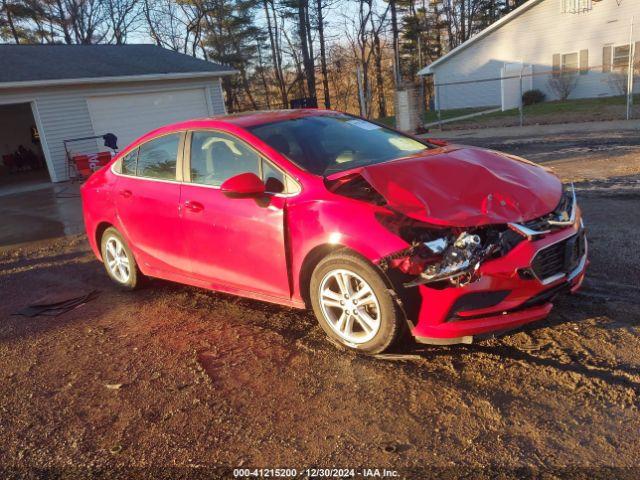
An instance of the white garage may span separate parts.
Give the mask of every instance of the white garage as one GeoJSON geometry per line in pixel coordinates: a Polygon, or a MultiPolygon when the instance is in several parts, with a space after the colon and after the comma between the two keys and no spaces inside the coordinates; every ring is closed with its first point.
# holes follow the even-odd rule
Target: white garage
{"type": "MultiPolygon", "coordinates": [[[[143,134],[162,125],[192,118],[199,118],[226,113],[221,84],[222,76],[234,74],[233,69],[151,45],[0,45],[0,64],[12,67],[0,70],[0,125],[11,125],[11,132],[0,139],[0,186],[36,177],[56,182],[67,180],[67,163],[64,140],[114,133],[118,138],[118,146],[122,148],[143,134]]],[[[73,153],[94,153],[103,147],[94,140],[73,143],[73,153]]]]}
{"type": "Polygon", "coordinates": [[[152,93],[111,95],[92,97],[87,99],[92,124],[95,132],[107,132],[115,134],[122,148],[151,129],[160,127],[165,124],[193,118],[210,116],[212,109],[207,100],[206,89],[196,89],[176,90],[152,93]]]}

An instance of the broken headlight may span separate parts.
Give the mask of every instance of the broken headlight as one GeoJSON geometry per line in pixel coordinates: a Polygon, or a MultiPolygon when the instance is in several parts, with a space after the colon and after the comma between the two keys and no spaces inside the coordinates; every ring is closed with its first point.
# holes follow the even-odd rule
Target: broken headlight
{"type": "Polygon", "coordinates": [[[464,285],[472,280],[482,261],[493,253],[499,246],[498,239],[484,231],[482,236],[477,233],[466,231],[456,234],[450,231],[443,236],[424,241],[414,242],[410,248],[393,254],[382,259],[380,263],[381,269],[397,268],[405,274],[417,276],[414,279],[403,284],[407,287],[436,282],[447,281],[455,285],[464,285]]]}
{"type": "Polygon", "coordinates": [[[471,281],[481,262],[493,252],[497,246],[491,242],[483,242],[480,235],[465,231],[452,239],[439,239],[422,244],[433,254],[433,262],[426,264],[423,270],[416,279],[405,284],[406,287],[447,280],[456,285],[466,284],[471,281]]]}

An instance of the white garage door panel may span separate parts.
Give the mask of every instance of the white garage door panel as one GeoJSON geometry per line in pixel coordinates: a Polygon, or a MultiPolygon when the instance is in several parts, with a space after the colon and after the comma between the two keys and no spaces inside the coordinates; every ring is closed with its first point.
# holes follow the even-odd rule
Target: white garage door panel
{"type": "Polygon", "coordinates": [[[94,130],[97,136],[105,133],[114,133],[118,138],[118,147],[122,149],[141,136],[149,131],[167,124],[194,118],[201,118],[209,115],[204,89],[194,89],[152,93],[115,95],[88,98],[87,102],[94,130]]]}

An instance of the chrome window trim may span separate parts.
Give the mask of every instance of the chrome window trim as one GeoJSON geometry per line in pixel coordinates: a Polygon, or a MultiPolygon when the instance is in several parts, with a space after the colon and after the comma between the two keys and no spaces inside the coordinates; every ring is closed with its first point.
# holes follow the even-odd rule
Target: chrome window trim
{"type": "Polygon", "coordinates": [[[186,134],[186,130],[177,130],[175,131],[167,132],[154,137],[138,145],[138,157],[136,163],[136,178],[145,178],[157,180],[167,180],[165,179],[157,179],[153,177],[149,177],[138,175],[138,164],[140,156],[140,149],[145,145],[164,137],[172,135],[179,135],[176,156],[175,181],[179,183],[182,179],[182,169],[181,167],[184,150],[184,145],[186,134]]]}
{"type": "MultiPolygon", "coordinates": [[[[128,175],[117,172],[114,168],[119,161],[115,162],[111,167],[111,172],[115,175],[121,177],[134,179],[141,180],[152,181],[162,183],[166,183],[182,185],[212,189],[216,190],[220,190],[220,186],[216,186],[199,184],[184,181],[172,180],[156,179],[148,177],[140,177],[132,175],[128,175]]],[[[288,198],[293,197],[299,195],[300,191],[290,194],[265,192],[265,196],[266,195],[282,198],[288,198]]]]}
{"type": "Polygon", "coordinates": [[[120,173],[115,170],[115,166],[120,160],[120,159],[111,166],[111,172],[115,175],[121,177],[141,180],[158,182],[162,183],[181,184],[185,182],[176,180],[156,179],[156,178],[136,176],[137,175],[129,175],[120,173]]]}
{"type": "MultiPolygon", "coordinates": [[[[142,143],[137,144],[133,147],[124,150],[116,161],[112,163],[110,169],[113,174],[120,177],[147,180],[166,183],[173,183],[182,184],[182,169],[184,150],[185,141],[187,130],[183,130],[176,130],[158,135],[142,143]],[[174,135],[176,134],[180,135],[176,163],[175,180],[161,179],[156,178],[125,174],[118,172],[116,168],[121,166],[122,159],[134,150],[138,149],[138,156],[140,147],[150,142],[168,135],[174,135]]],[[[137,172],[137,159],[136,160],[136,174],[137,172]]]]}
{"type": "MultiPolygon", "coordinates": [[[[225,134],[241,142],[256,153],[260,159],[265,161],[271,165],[274,169],[279,171],[285,176],[291,179],[298,187],[297,192],[287,193],[264,192],[268,195],[281,198],[290,198],[299,195],[302,191],[302,186],[296,178],[272,161],[264,154],[247,142],[230,132],[218,128],[210,127],[211,128],[203,127],[204,128],[190,129],[186,131],[183,152],[183,179],[182,183],[186,185],[195,186],[219,190],[221,186],[210,185],[195,183],[190,181],[191,146],[191,137],[194,132],[212,132],[225,134]]],[[[262,175],[262,167],[260,163],[259,168],[262,175]]]]}
{"type": "MultiPolygon", "coordinates": [[[[185,177],[184,172],[190,168],[190,147],[191,133],[194,131],[211,131],[224,133],[239,138],[223,130],[213,129],[183,130],[175,131],[160,135],[123,152],[119,159],[112,164],[110,169],[113,174],[120,177],[164,183],[184,185],[220,190],[220,186],[200,184],[184,180],[185,177]],[[182,134],[180,143],[176,168],[176,180],[158,179],[155,178],[124,174],[117,171],[117,167],[120,166],[122,159],[133,150],[157,138],[176,133],[182,134]],[[178,176],[180,176],[181,180],[177,180],[178,176]],[[188,156],[189,161],[186,160],[188,156]]],[[[268,159],[256,149],[243,141],[247,145],[258,154],[259,158],[266,161],[276,169],[292,180],[298,187],[298,191],[290,193],[281,193],[265,192],[265,195],[281,198],[290,198],[299,195],[302,191],[302,186],[292,175],[288,173],[268,159]]]]}

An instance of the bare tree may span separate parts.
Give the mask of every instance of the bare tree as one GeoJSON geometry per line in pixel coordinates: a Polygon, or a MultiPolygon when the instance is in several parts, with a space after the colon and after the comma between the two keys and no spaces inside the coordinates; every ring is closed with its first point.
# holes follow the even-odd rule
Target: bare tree
{"type": "Polygon", "coordinates": [[[394,60],[394,79],[397,89],[402,82],[400,58],[399,33],[397,7],[397,0],[389,0],[389,4],[391,12],[391,20],[393,44],[394,60]]]}
{"type": "Polygon", "coordinates": [[[320,56],[322,77],[324,100],[325,108],[330,109],[331,105],[329,88],[328,75],[326,56],[326,47],[324,31],[324,14],[323,9],[324,7],[323,0],[317,0],[316,3],[317,25],[320,45],[320,56]]]}
{"type": "Polygon", "coordinates": [[[14,12],[15,6],[12,2],[11,4],[6,0],[2,0],[2,7],[1,11],[3,15],[3,18],[0,18],[0,33],[3,37],[7,35],[3,31],[7,26],[11,36],[14,40],[16,44],[21,43],[21,37],[19,33],[18,28],[14,19],[14,12]]]}
{"type": "Polygon", "coordinates": [[[106,21],[107,16],[101,0],[64,0],[64,3],[57,1],[64,6],[59,10],[60,16],[59,21],[61,25],[65,23],[65,28],[69,31],[73,41],[67,43],[90,44],[103,42],[107,36],[109,28],[106,21]]]}
{"type": "Polygon", "coordinates": [[[185,47],[187,34],[185,30],[185,23],[182,19],[178,5],[172,0],[143,0],[143,14],[148,32],[155,44],[176,51],[184,51],[185,47]]]}
{"type": "Polygon", "coordinates": [[[280,47],[280,42],[278,24],[275,9],[274,0],[263,0],[263,5],[267,26],[267,30],[270,44],[274,73],[280,94],[282,103],[285,109],[288,104],[288,96],[282,68],[282,50],[280,47]]]}
{"type": "Polygon", "coordinates": [[[577,83],[578,76],[576,72],[572,71],[565,71],[552,75],[548,80],[548,86],[556,95],[561,101],[566,100],[574,89],[577,83]]]}
{"type": "Polygon", "coordinates": [[[111,38],[110,42],[120,45],[126,43],[128,34],[133,30],[135,30],[141,18],[140,0],[103,0],[106,13],[111,32],[111,38]]]}
{"type": "Polygon", "coordinates": [[[358,0],[358,14],[356,19],[351,19],[352,27],[355,33],[353,36],[347,35],[350,42],[354,57],[356,60],[356,75],[358,76],[360,93],[358,99],[360,110],[365,116],[369,117],[371,110],[371,101],[370,103],[371,92],[369,76],[369,69],[371,56],[373,52],[370,42],[370,32],[368,29],[370,19],[373,13],[372,4],[372,0],[358,0]]]}
{"type": "Polygon", "coordinates": [[[298,20],[298,33],[299,37],[305,76],[307,85],[307,89],[310,96],[315,97],[316,93],[315,68],[313,57],[312,43],[310,37],[309,7],[308,0],[296,0],[298,20]]]}
{"type": "Polygon", "coordinates": [[[387,117],[387,110],[384,83],[384,76],[382,66],[383,53],[381,43],[381,31],[384,25],[387,14],[390,9],[390,5],[388,5],[383,14],[378,16],[378,24],[376,25],[373,14],[370,18],[371,24],[371,30],[373,38],[373,44],[372,51],[374,59],[376,86],[378,101],[378,113],[379,117],[387,117]]]}

